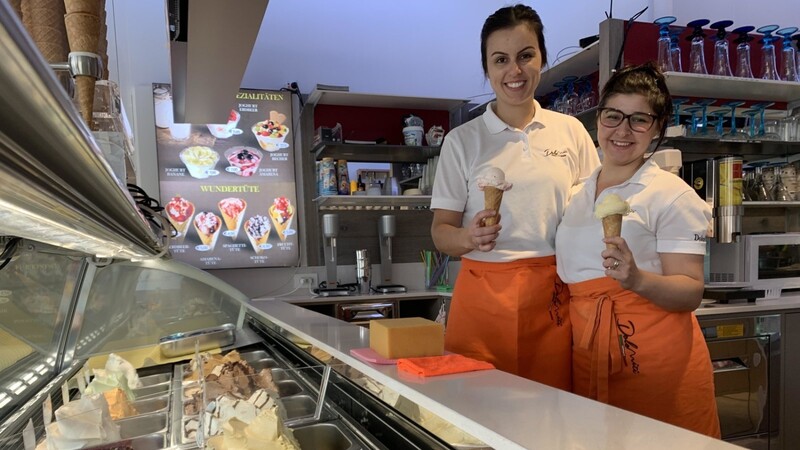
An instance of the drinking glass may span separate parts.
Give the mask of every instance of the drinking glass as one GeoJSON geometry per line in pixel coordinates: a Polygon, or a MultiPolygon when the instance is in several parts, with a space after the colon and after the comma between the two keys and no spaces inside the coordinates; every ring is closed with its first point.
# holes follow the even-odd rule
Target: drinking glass
{"type": "Polygon", "coordinates": [[[712,74],[716,75],[725,76],[732,76],[731,66],[729,60],[729,45],[726,37],[727,33],[725,29],[733,24],[733,21],[729,20],[721,20],[710,25],[710,28],[718,30],[715,36],[714,58],[712,74]]]}
{"type": "Polygon", "coordinates": [[[558,93],[554,102],[553,103],[553,110],[559,112],[564,113],[564,103],[565,99],[564,96],[566,91],[565,90],[566,83],[562,81],[557,81],[559,82],[555,82],[553,86],[558,89],[558,93]]]}
{"type": "Polygon", "coordinates": [[[764,183],[763,171],[763,167],[767,165],[767,163],[758,162],[760,163],[749,163],[754,169],[755,173],[754,178],[754,184],[753,191],[751,195],[752,200],[757,201],[769,201],[773,199],[770,191],[764,183]]]}
{"type": "Polygon", "coordinates": [[[700,134],[705,137],[708,133],[707,107],[715,103],[718,99],[701,99],[695,102],[695,106],[699,106],[702,108],[701,112],[700,125],[699,125],[702,129],[700,134]]]}
{"type": "Polygon", "coordinates": [[[780,136],[776,132],[772,131],[769,133],[766,132],[765,123],[765,112],[766,108],[774,105],[774,102],[762,102],[751,105],[751,108],[754,109],[759,110],[759,127],[757,135],[760,139],[765,140],[779,140],[780,136]]]}
{"type": "Polygon", "coordinates": [[[775,182],[772,193],[772,197],[774,201],[792,201],[793,199],[782,179],[782,175],[776,171],[775,182]]]}
{"type": "Polygon", "coordinates": [[[741,112],[743,116],[747,117],[746,126],[748,130],[748,135],[750,139],[755,139],[757,135],[758,131],[756,124],[759,113],[759,109],[749,109],[741,112]]]}
{"type": "Polygon", "coordinates": [[[772,43],[776,38],[771,34],[779,28],[779,26],[774,24],[760,27],[756,31],[764,35],[762,39],[761,60],[761,78],[769,80],[780,80],[777,67],[775,48],[774,44],[772,43]]]}
{"type": "Polygon", "coordinates": [[[574,84],[578,77],[570,75],[572,76],[567,76],[562,79],[563,82],[566,83],[566,93],[564,99],[565,105],[564,103],[565,114],[571,115],[575,116],[578,112],[579,96],[575,91],[574,84]]]}
{"type": "Polygon", "coordinates": [[[699,74],[708,74],[705,61],[704,52],[704,44],[705,34],[702,27],[709,24],[711,20],[705,19],[697,19],[687,24],[687,27],[694,28],[693,33],[686,38],[691,42],[690,51],[690,61],[689,72],[699,74]]]}
{"type": "MultiPolygon", "coordinates": [[[[800,49],[800,34],[796,34],[791,38],[796,41],[796,46],[799,51],[800,49]]],[[[796,71],[798,75],[799,78],[800,76],[800,57],[796,57],[796,71]]]]}
{"type": "Polygon", "coordinates": [[[736,108],[744,104],[744,101],[731,101],[723,104],[722,106],[728,107],[730,110],[731,119],[729,132],[724,134],[722,138],[729,140],[746,140],[747,136],[739,131],[736,124],[736,108]]]}
{"type": "Polygon", "coordinates": [[[671,48],[669,25],[673,23],[677,20],[675,16],[665,16],[655,20],[654,23],[659,26],[659,37],[657,41],[657,54],[658,68],[663,72],[674,71],[670,54],[670,46],[671,48]]]}
{"type": "Polygon", "coordinates": [[[698,124],[701,122],[698,118],[697,114],[703,110],[703,106],[692,106],[684,109],[684,113],[687,113],[691,115],[690,119],[687,123],[691,124],[690,133],[691,136],[698,136],[698,124]]]}
{"type": "Polygon", "coordinates": [[[709,113],[709,117],[710,116],[714,118],[714,127],[708,131],[708,137],[719,138],[723,136],[723,129],[725,117],[727,115],[727,111],[724,109],[719,109],[709,113]]]}
{"type": "Polygon", "coordinates": [[[672,97],[672,101],[673,107],[674,121],[673,126],[680,126],[680,105],[688,102],[690,100],[687,98],[672,97]]]}
{"type": "Polygon", "coordinates": [[[683,30],[681,27],[677,29],[673,29],[670,33],[670,55],[672,67],[675,72],[682,72],[682,54],[681,49],[679,43],[679,37],[683,30]]]}
{"type": "Polygon", "coordinates": [[[776,31],[776,33],[782,37],[782,48],[781,52],[782,58],[780,74],[781,79],[785,81],[795,82],[800,80],[797,68],[796,55],[795,50],[792,46],[792,40],[791,35],[798,31],[798,27],[787,27],[776,31]]]}
{"type": "Polygon", "coordinates": [[[748,33],[754,30],[755,26],[742,26],[732,31],[738,35],[734,41],[737,45],[736,49],[737,59],[736,76],[744,78],[754,78],[751,67],[750,52],[751,47],[749,43],[754,38],[748,34],[748,33]]]}

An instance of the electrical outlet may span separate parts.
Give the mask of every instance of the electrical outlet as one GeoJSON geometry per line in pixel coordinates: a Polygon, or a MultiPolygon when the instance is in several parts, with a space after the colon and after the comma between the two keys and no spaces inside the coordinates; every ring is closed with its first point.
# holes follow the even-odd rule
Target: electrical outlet
{"type": "Polygon", "coordinates": [[[316,287],[318,284],[317,278],[317,274],[294,274],[294,288],[312,287],[316,287]]]}

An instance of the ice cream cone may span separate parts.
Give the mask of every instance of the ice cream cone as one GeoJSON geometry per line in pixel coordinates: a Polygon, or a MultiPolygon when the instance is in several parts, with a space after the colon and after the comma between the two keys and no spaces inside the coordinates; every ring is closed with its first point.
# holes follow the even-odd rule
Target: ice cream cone
{"type": "MultiPolygon", "coordinates": [[[[248,230],[246,233],[251,244],[255,252],[258,254],[262,253],[265,250],[260,246],[267,243],[271,229],[272,228],[268,228],[265,233],[261,236],[253,236],[248,230]]],[[[249,221],[250,220],[246,221],[244,226],[247,231],[250,224],[249,225],[249,221]]]]}
{"type": "Polygon", "coordinates": [[[201,243],[209,247],[212,251],[215,247],[216,242],[219,235],[220,229],[215,230],[213,233],[205,233],[203,232],[195,226],[198,236],[200,237],[201,243]]]}
{"type": "MultiPolygon", "coordinates": [[[[623,216],[620,214],[612,214],[602,218],[603,231],[606,238],[611,237],[617,237],[621,236],[621,232],[622,220],[623,216]]],[[[606,249],[614,249],[619,248],[615,245],[606,243],[606,249]]]]}
{"type": "MultiPolygon", "coordinates": [[[[503,198],[504,190],[491,186],[487,186],[483,188],[485,200],[485,209],[490,209],[495,210],[499,215],[499,209],[503,198]]],[[[483,219],[486,226],[495,225],[498,221],[498,216],[497,215],[483,219]]]]}
{"type": "Polygon", "coordinates": [[[289,208],[289,217],[281,224],[281,216],[280,212],[276,209],[275,205],[271,205],[268,211],[270,218],[276,231],[280,237],[281,241],[285,241],[286,237],[285,231],[290,227],[292,222],[294,214],[293,208],[289,208]]]}
{"type": "Polygon", "coordinates": [[[242,223],[247,204],[244,199],[234,199],[241,201],[242,209],[238,211],[234,211],[227,207],[226,206],[225,200],[232,200],[230,199],[225,199],[217,203],[227,229],[227,230],[235,232],[231,237],[235,240],[238,235],[238,231],[242,223]],[[233,215],[228,213],[232,211],[235,213],[233,215]]]}
{"type": "Polygon", "coordinates": [[[176,221],[171,218],[168,218],[170,222],[176,230],[177,234],[174,239],[177,243],[183,242],[190,222],[191,222],[192,216],[190,216],[184,221],[176,221]]]}

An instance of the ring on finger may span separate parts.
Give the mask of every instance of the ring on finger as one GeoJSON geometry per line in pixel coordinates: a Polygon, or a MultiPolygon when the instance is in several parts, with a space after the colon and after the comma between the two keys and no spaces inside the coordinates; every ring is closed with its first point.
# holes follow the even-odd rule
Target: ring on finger
{"type": "Polygon", "coordinates": [[[611,266],[611,270],[615,270],[619,267],[620,263],[620,261],[619,260],[615,260],[614,264],[611,266]]]}

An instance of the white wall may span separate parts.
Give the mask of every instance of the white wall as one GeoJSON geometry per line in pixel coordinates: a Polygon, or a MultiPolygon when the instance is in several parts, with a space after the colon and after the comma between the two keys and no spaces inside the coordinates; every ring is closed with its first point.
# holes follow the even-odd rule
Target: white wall
{"type": "MultiPolygon", "coordinates": [[[[361,0],[271,0],[242,87],[276,89],[296,81],[304,94],[310,92],[317,83],[347,85],[355,92],[453,98],[473,98],[476,104],[487,100],[491,90],[483,76],[480,61],[480,29],[486,17],[497,9],[511,3],[505,0],[382,0],[369,2],[361,0]]],[[[158,196],[158,186],[151,84],[155,82],[170,82],[168,39],[166,24],[166,0],[107,0],[109,15],[109,52],[111,77],[120,83],[124,103],[134,127],[137,151],[136,162],[140,185],[152,196],[158,196]]],[[[767,3],[723,0],[616,0],[612,16],[625,19],[646,6],[650,8],[638,20],[649,21],[664,15],[676,15],[678,25],[703,17],[713,20],[730,19],[738,26],[748,24],[759,26],[775,22],[782,26],[800,25],[800,11],[795,0],[773,0],[767,3]]],[[[567,55],[582,37],[598,34],[598,23],[605,19],[610,2],[593,0],[543,0],[527,2],[538,11],[545,25],[545,36],[551,65],[562,48],[567,55]]],[[[283,278],[265,283],[283,283],[283,278]]],[[[254,291],[269,292],[265,287],[254,291]]]]}

